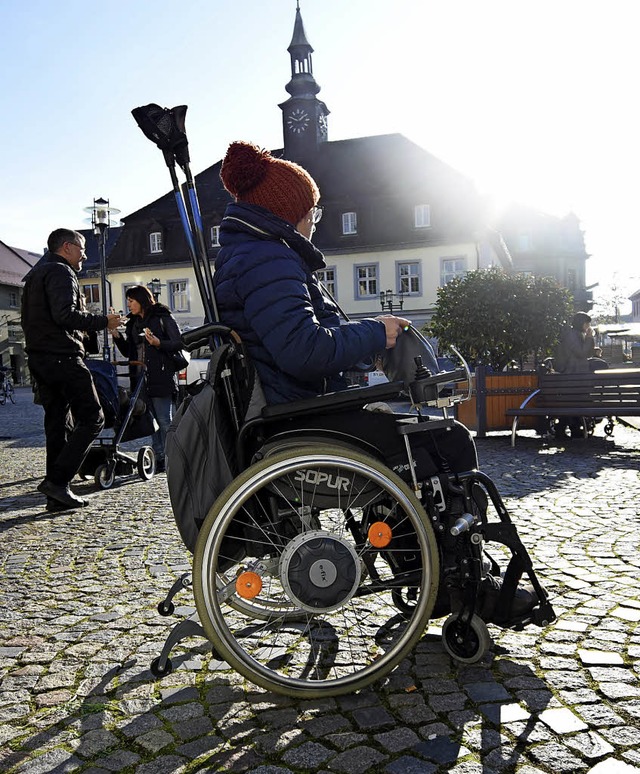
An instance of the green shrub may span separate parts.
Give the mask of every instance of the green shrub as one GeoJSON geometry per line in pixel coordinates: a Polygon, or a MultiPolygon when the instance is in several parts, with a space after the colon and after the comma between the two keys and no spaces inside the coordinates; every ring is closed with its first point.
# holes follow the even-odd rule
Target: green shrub
{"type": "Polygon", "coordinates": [[[537,362],[551,354],[557,342],[562,325],[573,314],[571,294],[553,279],[520,274],[510,274],[498,269],[472,271],[438,289],[436,310],[428,327],[429,334],[437,337],[442,347],[455,345],[474,368],[478,364],[489,366],[494,370],[501,370],[511,361],[517,361],[521,366],[530,356],[537,362]]]}

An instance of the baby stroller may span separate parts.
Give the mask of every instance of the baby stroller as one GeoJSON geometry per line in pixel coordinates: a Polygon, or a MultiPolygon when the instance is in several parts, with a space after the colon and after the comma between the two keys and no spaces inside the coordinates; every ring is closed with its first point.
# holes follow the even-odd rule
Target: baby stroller
{"type": "Polygon", "coordinates": [[[196,635],[210,640],[216,657],[259,686],[291,697],[318,698],[358,691],[388,674],[416,646],[431,619],[445,617],[441,635],[445,650],[461,663],[475,663],[491,643],[487,621],[512,630],[551,623],[556,616],[494,483],[478,469],[446,464],[439,458],[437,447],[453,437],[464,438],[458,455],[464,460],[476,455],[468,431],[447,414],[458,396],[441,394],[440,387],[469,377],[466,371],[431,374],[417,357],[409,379],[266,407],[253,366],[235,332],[216,323],[215,299],[206,253],[202,248],[202,226],[186,151],[183,106],[170,111],[153,104],[133,111],[142,129],[164,151],[183,224],[190,224],[196,236],[186,231],[208,324],[182,335],[185,348],[193,349],[208,340],[213,354],[201,392],[187,397],[177,412],[166,440],[167,482],[176,523],[185,546],[193,553],[192,571],[177,579],[157,609],[164,616],[175,612],[173,597],[192,586],[197,612],[175,625],[150,670],[158,678],[172,671],[171,650],[181,640],[196,635]],[[386,415],[387,427],[403,454],[392,466],[381,444],[350,432],[353,416],[374,417],[365,407],[408,397],[418,414],[386,415]],[[488,579],[500,576],[500,567],[483,549],[488,542],[498,545],[509,561],[491,607],[482,593],[488,579]],[[416,466],[416,444],[425,440],[435,448],[428,473],[416,466]],[[174,156],[188,177],[190,212],[186,212],[174,168],[174,156]],[[531,605],[519,610],[516,595],[523,574],[532,585],[531,605]],[[439,408],[442,416],[435,419],[421,412],[423,408],[439,408]]]}
{"type": "Polygon", "coordinates": [[[143,365],[125,362],[112,362],[88,359],[86,363],[92,375],[105,418],[105,429],[91,446],[78,472],[79,477],[94,479],[97,486],[105,490],[111,488],[117,475],[123,476],[132,474],[136,471],[142,480],[149,480],[155,475],[155,454],[151,446],[142,446],[135,455],[120,448],[122,443],[151,435],[157,428],[157,423],[142,396],[145,382],[143,366],[132,393],[119,386],[117,366],[143,365]]]}

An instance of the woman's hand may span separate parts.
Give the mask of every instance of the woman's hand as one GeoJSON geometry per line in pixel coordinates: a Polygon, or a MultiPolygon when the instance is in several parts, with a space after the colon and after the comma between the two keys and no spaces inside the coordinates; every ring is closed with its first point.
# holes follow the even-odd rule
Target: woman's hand
{"type": "Polygon", "coordinates": [[[411,324],[409,320],[391,315],[382,315],[375,318],[377,320],[381,322],[385,325],[386,339],[386,343],[385,348],[388,349],[395,347],[398,336],[411,324]]]}
{"type": "Polygon", "coordinates": [[[147,343],[151,346],[158,348],[160,345],[160,339],[152,333],[149,328],[144,328],[144,332],[147,343]]]}

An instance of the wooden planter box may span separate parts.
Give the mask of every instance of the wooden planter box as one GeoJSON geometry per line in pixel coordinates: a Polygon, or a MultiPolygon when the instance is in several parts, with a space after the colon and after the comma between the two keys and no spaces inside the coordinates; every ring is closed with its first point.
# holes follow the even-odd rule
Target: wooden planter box
{"type": "MultiPolygon", "coordinates": [[[[457,405],[457,419],[482,437],[486,431],[511,430],[512,418],[506,416],[505,411],[510,408],[517,408],[538,386],[538,376],[536,372],[509,372],[494,374],[485,374],[484,369],[478,368],[472,379],[472,398],[457,405]]],[[[518,423],[524,429],[535,429],[537,418],[523,418],[518,423]]],[[[468,383],[462,383],[456,391],[466,394],[468,383]]]]}

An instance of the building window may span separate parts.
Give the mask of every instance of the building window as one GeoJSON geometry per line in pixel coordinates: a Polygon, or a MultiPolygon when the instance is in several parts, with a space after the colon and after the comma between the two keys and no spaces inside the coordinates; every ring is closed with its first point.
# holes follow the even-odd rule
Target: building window
{"type": "Polygon", "coordinates": [[[430,219],[430,205],[423,204],[421,205],[416,205],[414,209],[414,224],[416,228],[427,228],[431,226],[430,219]]]}
{"type": "Polygon", "coordinates": [[[342,231],[343,235],[350,235],[357,234],[357,214],[354,212],[347,212],[342,214],[342,231]]]}
{"type": "Polygon", "coordinates": [[[162,232],[152,232],[149,237],[150,245],[150,253],[160,253],[163,251],[163,247],[162,232]]]}
{"type": "Polygon", "coordinates": [[[530,233],[526,232],[523,232],[517,235],[517,251],[526,253],[532,251],[533,247],[532,238],[530,233]]]}
{"type": "Polygon", "coordinates": [[[453,257],[449,258],[443,258],[441,265],[441,286],[445,285],[450,281],[458,277],[462,277],[466,272],[466,257],[453,257]]]}
{"type": "Polygon", "coordinates": [[[9,291],[9,308],[18,308],[19,305],[18,292],[14,291],[9,291]]]}
{"type": "Polygon", "coordinates": [[[96,303],[100,303],[100,287],[98,283],[94,283],[90,284],[83,284],[82,289],[87,304],[96,303]]]}
{"type": "Polygon", "coordinates": [[[356,289],[355,295],[357,299],[364,299],[378,296],[378,264],[368,264],[366,265],[356,265],[354,268],[355,271],[356,289]]]}
{"type": "Polygon", "coordinates": [[[174,312],[190,312],[190,307],[188,280],[176,280],[168,282],[169,308],[174,312]]]}
{"type": "Polygon", "coordinates": [[[219,247],[220,245],[219,238],[220,226],[212,226],[210,231],[211,247],[219,247]]]}
{"type": "Polygon", "coordinates": [[[397,285],[399,292],[409,295],[421,295],[421,266],[420,262],[397,263],[397,285]]]}
{"type": "Polygon", "coordinates": [[[337,298],[336,271],[336,267],[328,267],[325,269],[319,270],[315,272],[317,279],[326,289],[332,297],[337,298]]]}

